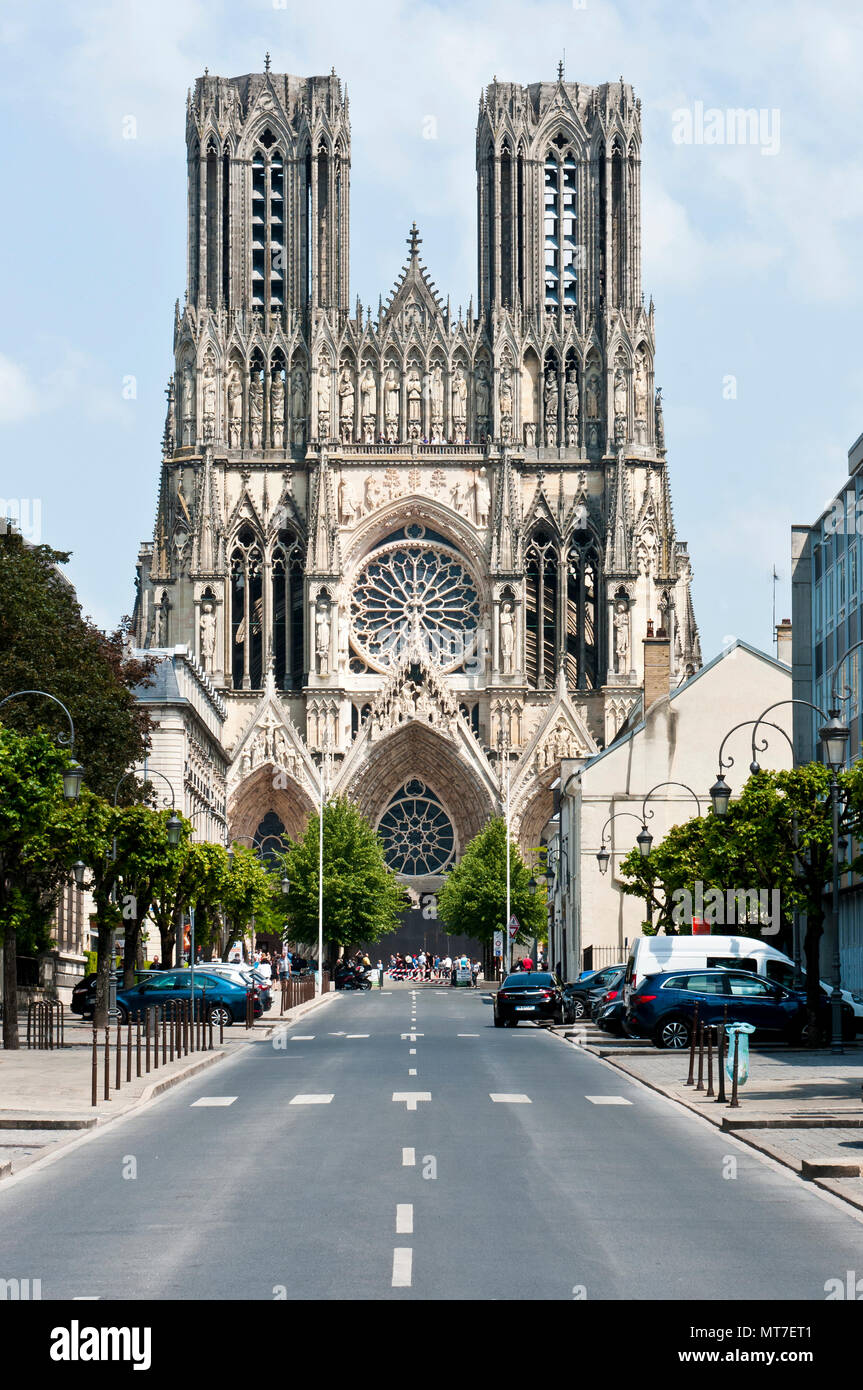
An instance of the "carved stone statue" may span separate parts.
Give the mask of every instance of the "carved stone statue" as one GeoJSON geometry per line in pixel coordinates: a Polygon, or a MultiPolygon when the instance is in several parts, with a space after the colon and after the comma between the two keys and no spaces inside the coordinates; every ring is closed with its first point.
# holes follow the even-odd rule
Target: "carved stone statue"
{"type": "Polygon", "coordinates": [[[250,439],[252,448],[259,448],[261,444],[263,411],[263,393],[261,380],[259,375],[256,371],[250,378],[249,393],[249,409],[250,439]]]}
{"type": "Polygon", "coordinates": [[[183,412],[183,446],[189,446],[193,443],[195,412],[195,375],[191,363],[186,362],[183,369],[183,388],[182,392],[183,412]]]}
{"type": "Polygon", "coordinates": [[[485,366],[481,364],[476,373],[475,383],[477,424],[487,423],[489,411],[489,386],[488,377],[485,366]]]}
{"type": "Polygon", "coordinates": [[[322,601],[317,602],[315,614],[315,647],[317,662],[318,674],[325,677],[329,675],[329,667],[331,628],[329,605],[322,601]]]}
{"type": "Polygon", "coordinates": [[[381,499],[381,489],[380,484],[376,476],[370,473],[366,477],[364,485],[364,497],[365,511],[372,512],[379,503],[381,499]]]}
{"type": "Polygon", "coordinates": [[[544,391],[545,423],[545,441],[547,447],[553,447],[557,442],[557,432],[559,397],[557,374],[555,368],[551,367],[546,371],[544,391]]]}
{"type": "Polygon", "coordinates": [[[279,448],[283,447],[284,434],[285,389],[283,380],[280,372],[276,372],[272,379],[270,398],[270,404],[272,439],[273,447],[279,448]]]}
{"type": "Polygon", "coordinates": [[[508,675],[513,674],[515,644],[514,621],[513,605],[509,602],[504,602],[501,607],[499,621],[499,627],[501,666],[503,674],[508,675]]]}
{"type": "Polygon", "coordinates": [[[662,398],[662,388],[657,388],[655,400],[655,443],[657,450],[664,450],[665,446],[664,425],[661,396],[662,398]]]}
{"type": "Polygon", "coordinates": [[[578,444],[579,390],[576,369],[570,369],[567,373],[564,395],[565,395],[566,442],[570,447],[578,444]]]}
{"type": "Polygon", "coordinates": [[[442,423],[444,411],[444,380],[442,367],[439,362],[434,365],[431,375],[430,391],[431,419],[437,423],[442,423]]]}
{"type": "Polygon", "coordinates": [[[408,423],[408,435],[410,439],[417,439],[421,436],[422,414],[422,380],[419,371],[416,366],[411,366],[408,371],[406,383],[408,423]]]}
{"type": "Polygon", "coordinates": [[[619,365],[615,368],[614,379],[614,413],[616,418],[621,416],[625,419],[627,411],[627,400],[626,379],[623,367],[619,365]]]}
{"type": "Polygon", "coordinates": [[[203,669],[208,673],[212,673],[216,639],[216,621],[212,604],[206,602],[202,608],[199,627],[200,633],[200,649],[203,669]]]}
{"type": "Polygon", "coordinates": [[[643,353],[639,353],[636,360],[636,365],[634,387],[634,398],[635,418],[640,421],[646,421],[648,401],[647,365],[643,353]]]}
{"type": "Polygon", "coordinates": [[[452,387],[452,414],[455,438],[455,442],[463,444],[467,417],[467,382],[464,368],[460,363],[456,369],[452,387]],[[461,430],[461,437],[458,436],[461,430]]]}
{"type": "Polygon", "coordinates": [[[318,365],[318,391],[317,395],[318,415],[318,437],[326,441],[329,437],[331,395],[330,372],[331,368],[329,360],[326,355],[322,355],[318,365]]]}
{"type": "Polygon", "coordinates": [[[453,509],[460,512],[464,497],[464,487],[461,480],[457,478],[455,483],[451,490],[451,500],[453,509]]]}
{"type": "Polygon", "coordinates": [[[293,441],[295,445],[301,447],[305,441],[305,433],[307,401],[305,372],[300,366],[293,370],[291,381],[292,385],[291,406],[293,441]]]}
{"type": "Polygon", "coordinates": [[[512,433],[513,398],[512,393],[511,373],[509,365],[504,363],[501,368],[499,388],[499,400],[501,423],[501,436],[506,443],[510,441],[512,433]]]}
{"type": "Polygon", "coordinates": [[[399,375],[397,369],[391,365],[386,371],[384,381],[384,412],[387,442],[397,442],[398,434],[399,410],[399,375]]]}
{"type": "Polygon", "coordinates": [[[212,438],[214,433],[216,409],[216,385],[214,364],[212,359],[209,355],[205,360],[203,376],[203,413],[206,437],[212,438]]]}
{"type": "Polygon", "coordinates": [[[490,490],[487,477],[487,470],[483,465],[480,469],[474,486],[476,523],[478,527],[483,528],[488,524],[488,520],[490,505],[490,490]]]}
{"type": "Polygon", "coordinates": [[[615,669],[618,674],[628,674],[630,657],[630,618],[628,605],[626,601],[621,599],[617,601],[614,619],[615,669]]]}
{"type": "Polygon", "coordinates": [[[585,389],[586,418],[594,420],[600,417],[599,398],[600,379],[597,373],[593,370],[587,378],[585,389]]]}
{"type": "Polygon", "coordinates": [[[354,521],[356,512],[355,505],[350,495],[350,490],[347,477],[343,474],[339,481],[338,494],[338,500],[339,520],[342,525],[349,525],[354,521]]]}
{"type": "Polygon", "coordinates": [[[355,401],[355,394],[353,376],[346,365],[342,370],[339,381],[339,393],[340,403],[339,414],[341,440],[346,443],[350,442],[353,434],[355,401]]]}
{"type": "Polygon", "coordinates": [[[376,381],[374,372],[368,362],[364,367],[360,378],[361,414],[364,422],[369,422],[374,426],[376,415],[376,381]]]}
{"type": "Polygon", "coordinates": [[[229,446],[236,449],[241,445],[242,426],[243,390],[238,369],[235,364],[231,369],[228,382],[227,391],[228,414],[229,420],[229,446]]]}

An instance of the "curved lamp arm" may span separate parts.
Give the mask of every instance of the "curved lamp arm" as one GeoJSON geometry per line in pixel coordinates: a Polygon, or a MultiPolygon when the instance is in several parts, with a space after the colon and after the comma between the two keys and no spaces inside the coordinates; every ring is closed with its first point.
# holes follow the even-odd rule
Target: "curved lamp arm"
{"type": "Polygon", "coordinates": [[[72,717],[65,704],[56,697],[47,692],[39,690],[23,690],[12,693],[0,700],[0,708],[8,702],[16,698],[29,695],[34,695],[49,699],[61,708],[68,719],[70,731],[68,735],[62,733],[57,735],[57,742],[68,747],[71,752],[74,745],[75,733],[72,717]]]}
{"type": "Polygon", "coordinates": [[[646,818],[652,818],[654,814],[653,811],[647,809],[647,802],[656,791],[664,787],[673,786],[681,787],[692,795],[698,808],[698,815],[701,816],[701,810],[699,798],[692,788],[686,784],[676,781],[666,781],[655,785],[644,797],[642,811],[642,819],[646,826],[646,818]]]}
{"type": "Polygon", "coordinates": [[[811,702],[797,697],[776,702],[765,709],[754,723],[752,735],[752,761],[756,764],[756,738],[758,727],[765,720],[765,716],[773,710],[784,705],[803,705],[817,713],[819,717],[827,721],[838,711],[832,710],[827,714],[819,707],[811,702]]]}
{"type": "MultiPolygon", "coordinates": [[[[159,772],[155,769],[150,769],[145,773],[144,778],[145,782],[153,775],[160,777],[165,781],[171,794],[171,800],[170,804],[172,809],[176,809],[175,793],[172,784],[165,774],[159,772]]],[[[119,790],[123,782],[132,776],[136,775],[135,769],[132,769],[123,774],[116,785],[113,804],[116,809],[119,790]]]]}
{"type": "Polygon", "coordinates": [[[613,820],[622,817],[628,817],[634,819],[641,824],[644,822],[634,813],[620,811],[609,816],[604,825],[601,832],[601,845],[604,846],[606,841],[606,831],[613,820]]]}
{"type": "Polygon", "coordinates": [[[830,675],[831,683],[831,700],[834,704],[838,702],[850,699],[853,691],[845,686],[841,694],[837,691],[836,678],[849,656],[856,650],[863,647],[863,639],[859,639],[847,650],[835,665],[830,675]]]}
{"type": "MultiPolygon", "coordinates": [[[[723,760],[723,752],[727,741],[738,729],[752,725],[756,727],[763,722],[780,732],[789,744],[793,755],[793,742],[786,730],[771,721],[767,721],[762,719],[755,720],[751,719],[742,721],[729,730],[724,737],[720,746],[718,761],[718,770],[720,775],[728,768],[734,766],[734,758],[730,755],[723,760]]],[[[766,740],[758,746],[758,751],[762,752],[769,746],[766,740]]],[[[755,748],[753,747],[753,770],[757,769],[754,759],[755,748]]],[[[753,729],[753,742],[754,740],[755,729],[753,729]]]]}

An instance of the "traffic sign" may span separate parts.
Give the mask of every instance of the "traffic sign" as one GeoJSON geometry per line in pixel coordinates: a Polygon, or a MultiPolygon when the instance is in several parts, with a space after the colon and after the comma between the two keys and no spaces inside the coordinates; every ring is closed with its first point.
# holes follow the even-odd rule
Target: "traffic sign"
{"type": "Polygon", "coordinates": [[[515,940],[520,930],[521,925],[514,913],[509,920],[509,932],[510,940],[515,940]]]}

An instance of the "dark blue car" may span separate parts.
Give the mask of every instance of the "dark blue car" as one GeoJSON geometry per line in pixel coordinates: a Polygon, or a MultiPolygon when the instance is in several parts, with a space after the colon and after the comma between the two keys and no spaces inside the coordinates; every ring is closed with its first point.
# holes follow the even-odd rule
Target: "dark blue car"
{"type": "MultiPolygon", "coordinates": [[[[133,1019],[139,1012],[174,1001],[190,999],[190,970],[161,971],[128,990],[117,990],[117,1003],[121,1021],[125,1023],[130,1014],[133,1019]]],[[[202,1000],[206,1018],[211,1018],[216,1026],[221,1022],[226,1025],[245,1020],[247,991],[244,986],[197,968],[194,973],[194,991],[197,1008],[202,1000]]],[[[263,1012],[260,997],[255,990],[254,1013],[258,1018],[263,1012]]]]}
{"type": "MultiPolygon", "coordinates": [[[[689,1046],[696,1001],[699,1021],[708,1024],[743,1022],[754,1025],[757,1036],[764,1040],[799,1041],[807,1021],[806,998],[804,993],[790,990],[766,978],[748,971],[714,968],[694,971],[679,971],[647,976],[631,997],[626,1016],[626,1029],[635,1036],[648,1037],[660,1048],[684,1048],[689,1046]]],[[[829,1000],[823,996],[824,1023],[829,1028],[829,1000]]],[[[843,1032],[847,1030],[851,1009],[843,1006],[843,1032]]]]}

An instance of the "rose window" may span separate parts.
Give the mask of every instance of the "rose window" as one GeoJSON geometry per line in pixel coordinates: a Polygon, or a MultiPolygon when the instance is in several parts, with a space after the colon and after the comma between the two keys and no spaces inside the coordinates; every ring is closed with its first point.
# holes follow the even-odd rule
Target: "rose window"
{"type": "Polygon", "coordinates": [[[395,872],[415,876],[440,872],[453,858],[455,838],[452,823],[435,794],[418,778],[410,778],[392,799],[378,826],[378,832],[384,842],[386,862],[395,872]]]}
{"type": "Polygon", "coordinates": [[[382,671],[411,648],[421,650],[430,663],[444,670],[455,670],[474,652],[480,613],[476,584],[456,551],[433,539],[398,540],[375,551],[361,566],[354,584],[352,606],[352,639],[354,647],[371,666],[382,671]]]}

